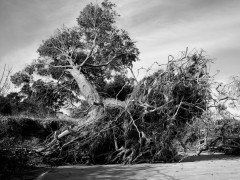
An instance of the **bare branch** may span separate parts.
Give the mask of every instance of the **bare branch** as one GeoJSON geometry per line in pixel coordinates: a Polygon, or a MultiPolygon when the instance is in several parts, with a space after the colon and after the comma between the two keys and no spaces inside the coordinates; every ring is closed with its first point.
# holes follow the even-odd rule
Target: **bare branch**
{"type": "Polygon", "coordinates": [[[93,44],[90,51],[85,59],[78,67],[82,67],[92,55],[93,51],[96,46],[96,43],[97,33],[95,33],[95,38],[94,36],[93,44]]]}
{"type": "Polygon", "coordinates": [[[95,35],[93,40],[92,45],[90,49],[90,51],[85,59],[78,67],[79,68],[83,66],[89,59],[92,55],[94,48],[95,50],[96,44],[96,40],[98,36],[98,35],[96,27],[97,12],[97,5],[95,5],[94,8],[94,18],[92,19],[94,27],[95,35]]]}
{"type": "Polygon", "coordinates": [[[107,62],[106,63],[97,65],[93,64],[87,64],[87,63],[84,65],[91,67],[95,67],[95,68],[99,67],[108,66],[116,57],[116,55],[113,57],[107,62]]]}
{"type": "MultiPolygon", "coordinates": [[[[69,62],[69,63],[72,67],[73,65],[72,57],[68,55],[67,51],[66,53],[67,50],[62,49],[55,46],[55,45],[51,40],[50,38],[50,41],[53,46],[53,48],[54,48],[62,53],[62,55],[63,55],[68,58],[65,59],[69,62]]],[[[56,38],[60,43],[61,45],[61,41],[57,38],[56,38]]]]}
{"type": "Polygon", "coordinates": [[[130,117],[131,121],[135,127],[138,133],[139,138],[139,142],[141,138],[141,134],[136,124],[135,125],[135,121],[132,116],[130,112],[127,110],[128,113],[130,117]]]}
{"type": "Polygon", "coordinates": [[[36,64],[48,65],[55,68],[72,68],[72,66],[70,65],[61,66],[57,66],[47,63],[38,63],[36,64]]]}
{"type": "Polygon", "coordinates": [[[139,84],[139,83],[133,71],[132,67],[128,67],[128,68],[130,71],[136,83],[139,84]]]}
{"type": "Polygon", "coordinates": [[[5,63],[2,75],[0,80],[0,84],[2,82],[6,69],[6,65],[5,63]]]}
{"type": "Polygon", "coordinates": [[[119,91],[116,96],[116,101],[118,96],[121,92],[122,92],[124,88],[128,83],[129,82],[126,82],[119,91]]]}
{"type": "Polygon", "coordinates": [[[10,75],[11,71],[11,69],[8,70],[6,74],[6,65],[4,65],[4,69],[1,77],[0,84],[1,85],[0,89],[0,94],[4,94],[5,93],[4,90],[5,92],[8,88],[8,84],[9,86],[8,81],[8,79],[10,75]],[[4,83],[3,80],[3,79],[4,77],[5,79],[4,83]],[[3,83],[3,84],[1,86],[2,81],[3,83]]]}

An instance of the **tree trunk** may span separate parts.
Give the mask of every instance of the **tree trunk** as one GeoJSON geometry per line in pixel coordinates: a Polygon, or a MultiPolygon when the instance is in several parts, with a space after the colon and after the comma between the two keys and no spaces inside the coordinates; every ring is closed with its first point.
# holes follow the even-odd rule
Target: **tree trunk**
{"type": "Polygon", "coordinates": [[[95,103],[100,103],[101,100],[99,95],[95,88],[86,78],[78,69],[74,68],[68,70],[73,77],[76,81],[79,87],[81,93],[90,105],[93,105],[95,103]]]}
{"type": "Polygon", "coordinates": [[[86,99],[89,104],[90,105],[94,107],[92,109],[88,114],[86,121],[90,123],[93,122],[98,119],[102,118],[104,114],[104,110],[103,106],[99,106],[102,102],[100,97],[96,89],[86,78],[78,69],[74,68],[69,70],[68,70],[76,81],[80,90],[81,95],[86,99]]]}
{"type": "Polygon", "coordinates": [[[98,104],[99,106],[102,102],[104,105],[104,106],[117,107],[124,107],[126,106],[126,102],[124,101],[120,101],[116,99],[107,98],[107,99],[102,100],[99,95],[95,88],[78,69],[74,68],[69,70],[68,70],[76,81],[79,87],[81,93],[90,105],[98,104]]]}

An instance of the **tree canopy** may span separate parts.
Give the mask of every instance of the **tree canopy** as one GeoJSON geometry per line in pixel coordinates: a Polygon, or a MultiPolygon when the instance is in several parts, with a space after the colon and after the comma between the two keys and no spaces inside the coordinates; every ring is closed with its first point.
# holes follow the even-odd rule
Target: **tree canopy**
{"type": "MultiPolygon", "coordinates": [[[[134,42],[130,37],[127,31],[117,28],[115,24],[117,16],[119,16],[114,9],[115,5],[106,0],[99,4],[89,4],[81,11],[79,16],[77,19],[77,27],[68,28],[64,26],[60,29],[57,29],[54,35],[43,41],[39,48],[38,47],[39,58],[22,70],[11,77],[12,82],[18,86],[22,86],[22,91],[29,86],[34,89],[37,87],[33,85],[38,82],[33,83],[33,75],[36,74],[52,79],[53,89],[53,93],[63,95],[67,96],[72,99],[82,96],[89,101],[91,95],[94,94],[98,96],[96,90],[101,91],[106,85],[108,80],[109,80],[115,75],[121,75],[125,76],[128,68],[131,68],[134,62],[138,60],[139,51],[134,42]]],[[[98,101],[95,96],[95,100],[91,100],[88,102],[98,101]]],[[[48,82],[46,86],[51,86],[48,82]]]]}

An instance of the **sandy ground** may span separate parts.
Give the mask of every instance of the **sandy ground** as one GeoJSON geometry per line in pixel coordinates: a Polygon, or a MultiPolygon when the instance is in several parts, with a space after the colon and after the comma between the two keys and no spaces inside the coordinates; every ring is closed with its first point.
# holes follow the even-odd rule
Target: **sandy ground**
{"type": "Polygon", "coordinates": [[[223,155],[203,155],[199,157],[192,157],[184,160],[192,162],[185,162],[169,164],[142,164],[127,166],[129,165],[114,165],[80,166],[67,166],[50,169],[46,171],[37,178],[37,180],[93,180],[97,179],[102,180],[112,180],[110,179],[119,180],[145,180],[143,179],[152,180],[209,180],[240,180],[240,157],[231,157],[223,155]]]}

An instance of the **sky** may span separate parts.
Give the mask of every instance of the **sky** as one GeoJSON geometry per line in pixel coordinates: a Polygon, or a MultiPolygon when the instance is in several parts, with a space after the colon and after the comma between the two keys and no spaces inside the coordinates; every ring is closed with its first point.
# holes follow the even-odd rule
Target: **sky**
{"type": "MultiPolygon", "coordinates": [[[[166,63],[169,55],[177,56],[188,47],[189,51],[199,50],[204,49],[208,58],[214,59],[214,64],[210,65],[212,74],[220,70],[220,72],[217,76],[218,79],[223,80],[234,75],[240,75],[240,0],[141,0],[111,0],[117,5],[116,10],[121,16],[117,20],[117,26],[128,31],[131,37],[135,40],[140,52],[140,61],[134,64],[135,69],[142,67],[148,67],[156,61],[160,63],[166,63]]],[[[85,5],[91,2],[100,4],[101,0],[0,0],[0,73],[5,64],[15,72],[20,70],[27,64],[38,57],[37,50],[42,41],[52,35],[57,28],[61,28],[63,24],[69,27],[77,25],[76,19],[85,5]]]]}

